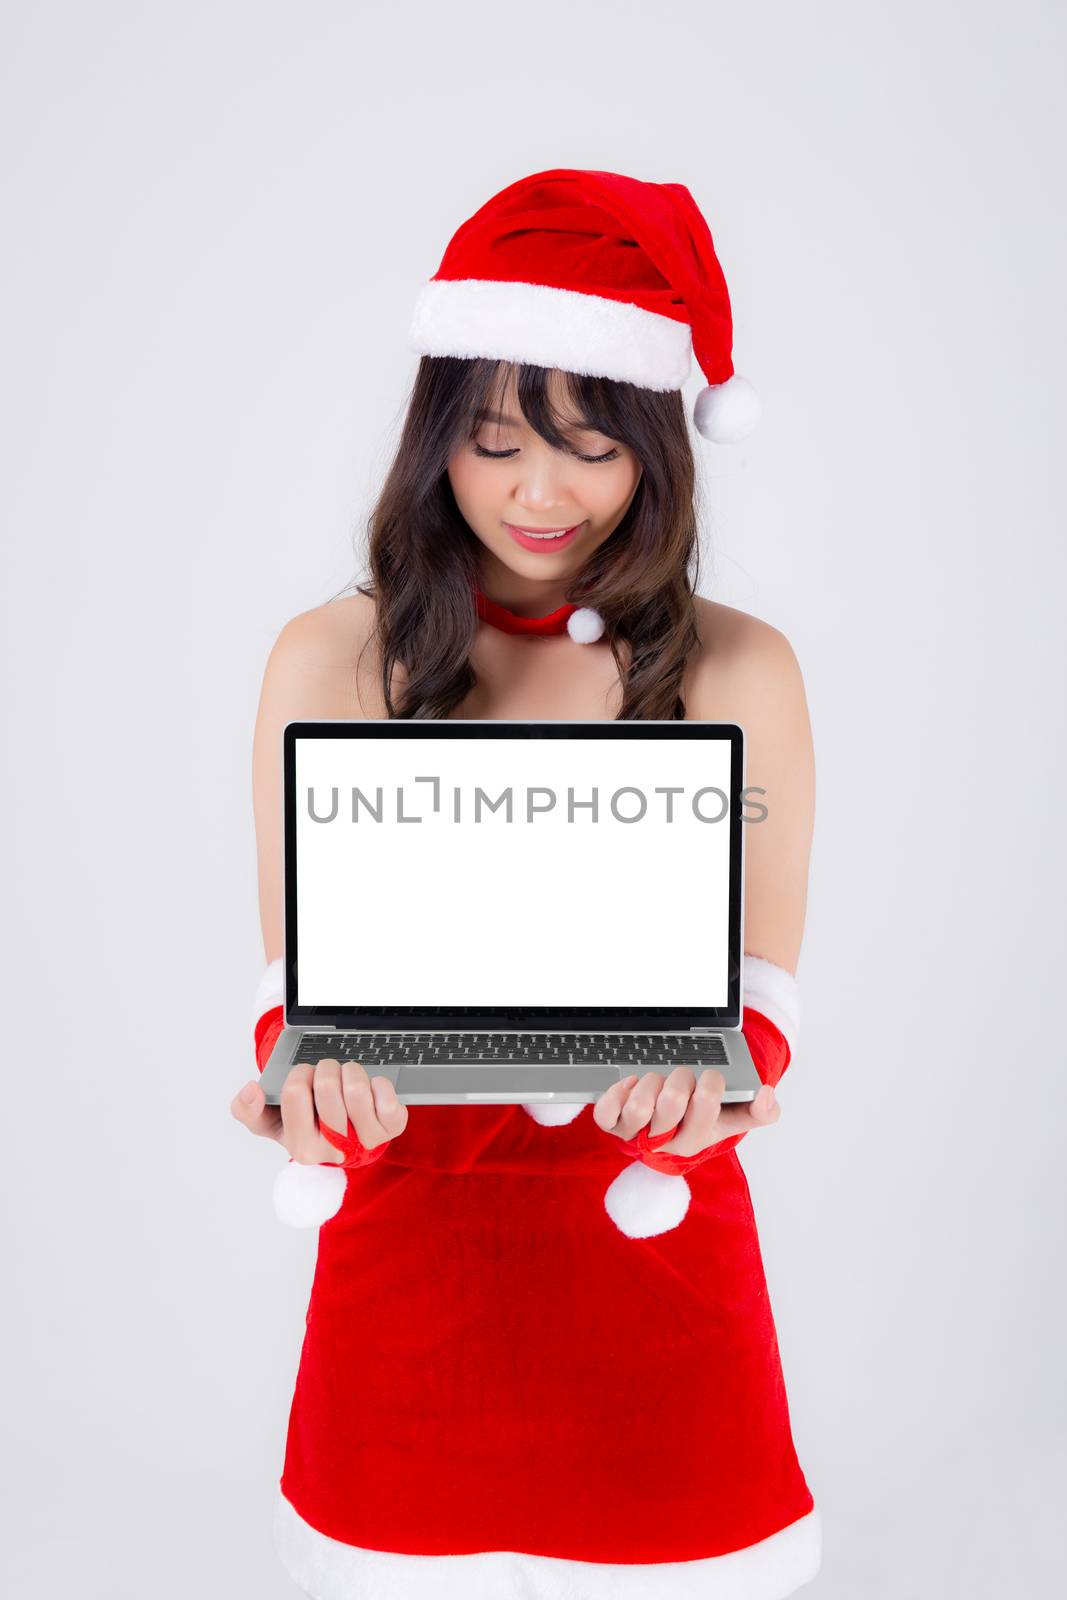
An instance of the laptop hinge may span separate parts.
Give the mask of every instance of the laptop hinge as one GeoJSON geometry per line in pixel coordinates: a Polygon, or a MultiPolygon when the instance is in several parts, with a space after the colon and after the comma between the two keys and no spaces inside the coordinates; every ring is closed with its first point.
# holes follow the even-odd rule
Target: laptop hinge
{"type": "Polygon", "coordinates": [[[707,1034],[716,1033],[722,1031],[722,1027],[710,1027],[696,1026],[690,1028],[690,1032],[698,1034],[707,1034]]]}

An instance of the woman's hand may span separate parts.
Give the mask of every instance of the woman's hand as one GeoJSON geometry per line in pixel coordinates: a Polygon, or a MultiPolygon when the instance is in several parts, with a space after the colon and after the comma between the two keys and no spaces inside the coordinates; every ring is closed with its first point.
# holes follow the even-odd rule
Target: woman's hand
{"type": "Polygon", "coordinates": [[[319,1133],[319,1122],[338,1133],[347,1136],[349,1120],[363,1146],[369,1150],[402,1133],[408,1122],[408,1107],[397,1098],[390,1079],[381,1075],[370,1080],[361,1063],[326,1059],[313,1063],[305,1063],[292,1067],[282,1088],[280,1106],[267,1105],[260,1082],[251,1080],[230,1104],[233,1116],[255,1134],[278,1140],[294,1160],[303,1164],[340,1164],[344,1159],[340,1151],[319,1133]]]}
{"type": "Polygon", "coordinates": [[[674,1137],[655,1151],[684,1157],[698,1154],[725,1138],[776,1122],[781,1114],[773,1087],[764,1084],[752,1102],[722,1106],[725,1078],[716,1068],[704,1068],[698,1081],[691,1067],[678,1066],[666,1077],[655,1071],[629,1076],[608,1089],[593,1106],[593,1117],[599,1127],[625,1141],[633,1139],[646,1124],[651,1138],[680,1124],[674,1137]]]}

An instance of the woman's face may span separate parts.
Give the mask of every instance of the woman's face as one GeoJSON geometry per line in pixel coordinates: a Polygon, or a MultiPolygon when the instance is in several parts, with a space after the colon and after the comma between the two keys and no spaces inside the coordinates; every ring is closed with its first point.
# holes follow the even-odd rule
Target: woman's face
{"type": "Polygon", "coordinates": [[[627,511],[641,478],[641,466],[630,448],[599,432],[580,428],[572,406],[567,403],[562,375],[554,369],[549,374],[549,398],[567,422],[568,447],[554,449],[523,419],[517,400],[515,372],[511,372],[498,409],[481,420],[471,440],[462,442],[449,461],[448,474],[458,509],[484,548],[481,565],[489,584],[503,585],[514,595],[544,593],[544,585],[563,592],[571,575],[584,565],[592,552],[609,538],[627,511]],[[576,529],[568,538],[520,542],[511,528],[545,533],[576,529]]]}

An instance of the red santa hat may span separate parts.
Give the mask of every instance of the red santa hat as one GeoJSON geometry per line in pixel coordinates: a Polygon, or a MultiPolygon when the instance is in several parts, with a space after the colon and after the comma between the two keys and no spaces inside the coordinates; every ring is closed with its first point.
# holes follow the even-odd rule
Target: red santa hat
{"type": "Polygon", "coordinates": [[[411,349],[423,355],[496,358],[604,377],[659,391],[680,389],[689,377],[693,355],[707,382],[694,403],[694,425],[704,439],[727,445],[748,436],[759,420],[760,404],[753,385],[733,371],[732,318],[727,286],[707,223],[685,185],[643,181],[617,173],[553,168],[516,181],[499,192],[458,228],[447,247],[439,267],[417,296],[410,331],[411,349]]]}

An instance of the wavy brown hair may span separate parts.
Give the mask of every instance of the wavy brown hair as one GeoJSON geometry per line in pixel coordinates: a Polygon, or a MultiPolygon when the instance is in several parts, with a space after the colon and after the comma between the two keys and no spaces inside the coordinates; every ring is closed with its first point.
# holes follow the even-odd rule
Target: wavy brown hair
{"type": "MultiPolygon", "coordinates": [[[[368,523],[370,582],[354,586],[376,602],[376,638],[380,651],[383,694],[389,718],[445,718],[477,683],[469,658],[478,623],[472,590],[477,581],[480,544],[456,505],[446,467],[455,449],[474,435],[478,410],[496,403],[501,382],[516,370],[518,403],[526,420],[553,448],[569,448],[565,430],[574,423],[552,412],[547,368],[486,358],[421,357],[396,453],[368,523]],[[403,687],[393,699],[393,668],[402,667],[403,687]]],[[[698,644],[693,598],[699,564],[696,471],[681,391],[659,392],[624,382],[566,372],[561,392],[586,426],[630,447],[643,471],[623,520],[571,581],[565,599],[600,611],[625,691],[617,720],[682,720],[686,714],[680,686],[691,653],[698,644]],[[618,648],[624,639],[630,649],[628,666],[618,648]]]]}

